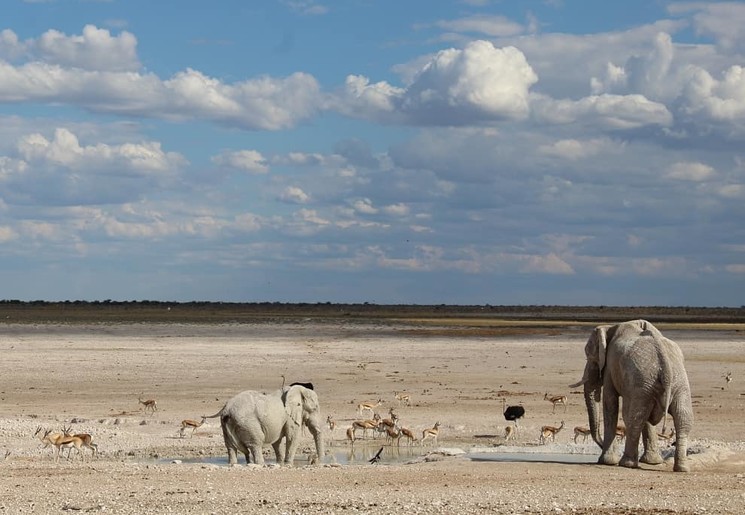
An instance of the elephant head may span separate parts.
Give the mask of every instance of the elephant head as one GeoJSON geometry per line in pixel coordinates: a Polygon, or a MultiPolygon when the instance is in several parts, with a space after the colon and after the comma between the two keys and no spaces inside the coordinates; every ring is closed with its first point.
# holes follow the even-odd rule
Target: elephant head
{"type": "MultiPolygon", "coordinates": [[[[288,438],[288,447],[293,441],[297,445],[299,433],[303,425],[308,428],[314,439],[317,455],[320,462],[324,454],[324,445],[322,435],[322,429],[323,423],[317,394],[312,390],[300,385],[294,385],[282,392],[282,398],[287,416],[287,422],[285,428],[285,433],[288,438]]],[[[294,454],[294,448],[291,453],[294,454]]]]}
{"type": "Polygon", "coordinates": [[[601,397],[605,359],[609,330],[613,330],[613,326],[606,325],[596,327],[592,332],[585,346],[586,363],[582,379],[578,382],[568,386],[574,389],[584,384],[584,397],[589,419],[590,429],[593,440],[602,448],[602,442],[599,431],[599,404],[601,397]]]}

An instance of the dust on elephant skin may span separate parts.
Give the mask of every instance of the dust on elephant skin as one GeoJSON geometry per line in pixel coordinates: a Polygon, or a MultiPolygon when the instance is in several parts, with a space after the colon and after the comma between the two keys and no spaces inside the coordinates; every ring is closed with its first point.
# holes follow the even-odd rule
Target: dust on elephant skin
{"type": "Polygon", "coordinates": [[[314,439],[318,461],[324,454],[324,447],[322,435],[322,421],[318,399],[316,392],[300,384],[295,384],[269,394],[251,390],[242,392],[230,399],[216,416],[220,417],[222,430],[230,465],[238,464],[237,453],[243,453],[248,463],[264,464],[262,449],[265,444],[270,444],[274,448],[277,464],[291,465],[298,447],[302,426],[306,426],[314,439]]]}
{"type": "Polygon", "coordinates": [[[694,423],[690,389],[682,352],[676,343],[664,336],[656,327],[646,320],[634,320],[620,324],[598,326],[592,332],[585,347],[586,363],[582,380],[570,387],[584,386],[584,394],[592,437],[602,450],[598,463],[638,468],[639,461],[653,465],[662,463],[655,426],[671,413],[677,434],[674,471],[689,471],[686,456],[689,433],[694,423]],[[620,397],[623,397],[623,418],[626,428],[626,440],[623,454],[619,460],[614,448],[620,397]],[[604,422],[602,440],[600,434],[598,405],[601,400],[604,422]],[[640,437],[645,451],[640,459],[638,448],[640,437]]]}

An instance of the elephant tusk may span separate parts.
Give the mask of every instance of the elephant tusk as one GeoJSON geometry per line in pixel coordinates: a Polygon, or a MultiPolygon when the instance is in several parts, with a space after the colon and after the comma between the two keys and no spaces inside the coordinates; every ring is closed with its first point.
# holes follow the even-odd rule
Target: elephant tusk
{"type": "Polygon", "coordinates": [[[567,387],[572,388],[576,388],[586,383],[587,382],[586,379],[583,378],[583,379],[576,383],[572,384],[571,384],[567,387]]]}

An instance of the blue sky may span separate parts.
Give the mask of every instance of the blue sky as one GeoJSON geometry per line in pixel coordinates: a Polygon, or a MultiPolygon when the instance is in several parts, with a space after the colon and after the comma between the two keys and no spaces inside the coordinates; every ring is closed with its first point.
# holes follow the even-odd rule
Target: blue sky
{"type": "Polygon", "coordinates": [[[260,0],[255,1],[123,0],[6,0],[0,12],[0,298],[27,300],[106,300],[340,302],[443,304],[543,304],[741,306],[745,299],[745,2],[588,1],[260,0]]]}

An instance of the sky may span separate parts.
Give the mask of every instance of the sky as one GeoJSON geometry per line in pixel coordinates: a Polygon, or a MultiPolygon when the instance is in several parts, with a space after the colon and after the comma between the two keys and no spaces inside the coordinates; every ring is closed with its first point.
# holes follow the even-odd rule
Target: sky
{"type": "Polygon", "coordinates": [[[457,0],[2,0],[0,18],[0,300],[65,300],[379,303],[383,304],[745,306],[745,2],[671,2],[659,0],[457,0]]]}

